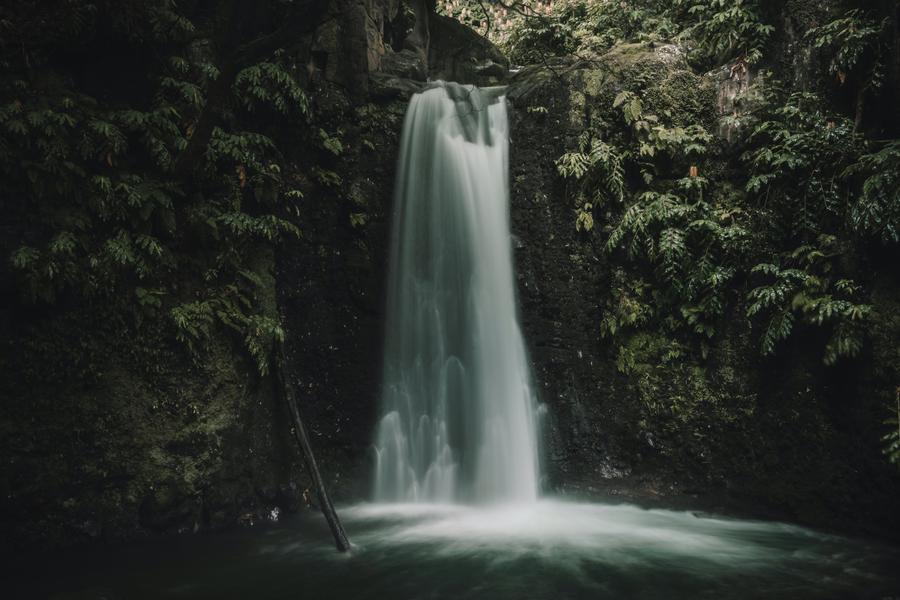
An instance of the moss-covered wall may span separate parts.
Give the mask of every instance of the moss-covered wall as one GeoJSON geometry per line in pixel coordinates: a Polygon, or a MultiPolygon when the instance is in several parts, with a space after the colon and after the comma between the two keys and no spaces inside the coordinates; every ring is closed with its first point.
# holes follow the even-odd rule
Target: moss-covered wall
{"type": "MultiPolygon", "coordinates": [[[[512,107],[511,209],[523,322],[541,398],[547,407],[545,430],[548,488],[578,495],[676,502],[794,519],[819,526],[896,536],[900,522],[893,505],[900,490],[900,480],[879,451],[880,424],[900,366],[889,341],[900,333],[892,313],[898,282],[885,280],[875,298],[879,332],[867,355],[829,369],[819,362],[820,335],[809,329],[771,359],[759,356],[758,337],[739,302],[724,316],[706,354],[666,329],[638,328],[603,339],[599,323],[623,302],[640,295],[648,274],[603,249],[616,207],[595,208],[593,230],[576,231],[576,203],[553,164],[588,127],[613,140],[622,126],[612,105],[617,93],[640,80],[646,110],[676,125],[700,123],[715,132],[723,86],[731,83],[714,73],[702,77],[691,70],[676,46],[626,43],[591,61],[559,60],[545,67],[528,67],[511,80],[509,95],[512,107]]],[[[721,139],[704,175],[711,181],[710,195],[741,195],[731,182],[736,178],[726,158],[727,140],[721,139]]]]}
{"type": "MultiPolygon", "coordinates": [[[[218,322],[194,354],[174,337],[168,313],[160,306],[156,313],[128,310],[129,297],[112,307],[72,297],[51,305],[29,304],[11,293],[0,304],[0,398],[0,434],[5,457],[0,472],[0,549],[56,545],[212,529],[256,522],[312,504],[309,483],[299,461],[286,414],[270,377],[261,377],[238,334],[218,322]]],[[[366,449],[374,415],[380,365],[382,275],[386,259],[384,250],[397,140],[408,94],[425,80],[427,57],[402,53],[417,18],[409,4],[390,0],[316,0],[308,5],[316,23],[301,29],[281,52],[306,67],[299,75],[311,101],[317,130],[340,146],[339,157],[301,144],[282,146],[290,166],[282,175],[307,195],[286,215],[300,228],[301,238],[274,249],[261,247],[246,261],[259,285],[252,300],[263,315],[274,317],[280,308],[287,330],[288,374],[297,391],[324,469],[338,499],[365,494],[366,449]],[[334,177],[316,177],[312,164],[334,177]],[[404,60],[414,63],[410,72],[403,72],[404,60]]],[[[26,232],[22,223],[4,222],[1,249],[7,257],[26,232]]],[[[187,299],[203,274],[185,272],[175,288],[187,299]]],[[[13,275],[5,259],[0,270],[2,286],[12,288],[13,275]]]]}
{"type": "Polygon", "coordinates": [[[278,284],[279,302],[287,332],[287,354],[292,379],[324,473],[338,500],[368,496],[370,464],[369,448],[376,418],[380,385],[384,295],[394,169],[407,98],[375,99],[357,106],[337,94],[319,106],[324,122],[340,132],[344,150],[331,167],[341,178],[340,185],[310,192],[296,217],[304,226],[303,237],[282,247],[278,255],[278,284]]]}
{"type": "MultiPolygon", "coordinates": [[[[133,323],[100,306],[79,308],[62,314],[32,314],[19,305],[8,311],[7,335],[3,342],[0,426],[5,450],[2,474],[3,538],[6,544],[58,545],[95,539],[112,540],[143,534],[220,528],[238,522],[269,518],[274,508],[297,507],[302,490],[295,451],[289,440],[285,413],[277,401],[270,381],[259,378],[249,358],[226,332],[218,332],[193,362],[172,338],[151,323],[133,323]]],[[[259,256],[258,273],[273,283],[274,263],[270,252],[259,256]]]]}

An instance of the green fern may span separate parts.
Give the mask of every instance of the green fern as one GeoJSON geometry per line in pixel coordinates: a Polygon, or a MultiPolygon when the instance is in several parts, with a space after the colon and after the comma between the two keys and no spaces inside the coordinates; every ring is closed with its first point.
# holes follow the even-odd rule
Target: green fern
{"type": "MultiPolygon", "coordinates": [[[[5,197],[21,198],[21,212],[11,217],[34,223],[20,239],[12,241],[8,258],[18,292],[28,301],[54,303],[65,297],[67,307],[81,301],[106,305],[137,322],[169,314],[172,336],[183,341],[191,354],[199,353],[216,328],[224,327],[241,340],[261,371],[265,369],[265,336],[278,336],[277,327],[265,319],[246,265],[259,247],[300,233],[296,224],[281,218],[278,202],[302,197],[300,180],[286,181],[277,141],[315,143],[308,98],[294,69],[278,51],[238,72],[232,87],[210,108],[209,88],[222,74],[209,53],[197,50],[196,40],[209,32],[198,32],[188,15],[200,12],[169,0],[148,0],[114,10],[104,5],[75,2],[33,4],[9,12],[4,27],[33,34],[2,65],[5,75],[0,84],[0,186],[5,197]],[[140,64],[144,87],[138,92],[105,85],[103,97],[97,97],[63,69],[55,57],[97,35],[99,26],[138,56],[156,57],[140,64]],[[177,168],[191,142],[205,142],[186,177],[177,168]],[[204,118],[217,124],[207,142],[198,130],[204,118]],[[266,119],[246,114],[266,110],[266,119]]],[[[337,136],[328,136],[325,147],[339,155],[343,148],[337,136]]]]}
{"type": "MultiPolygon", "coordinates": [[[[770,315],[761,337],[760,350],[763,355],[775,354],[779,342],[791,336],[797,318],[810,325],[831,328],[831,334],[824,351],[823,362],[830,366],[843,357],[857,356],[862,347],[864,332],[862,326],[870,316],[872,308],[870,304],[858,303],[855,299],[859,292],[859,286],[847,279],[834,280],[830,277],[832,253],[811,245],[803,245],[787,255],[798,266],[794,268],[784,268],[772,263],[760,263],[750,271],[768,279],[768,283],[754,288],[747,293],[748,306],[746,312],[748,317],[764,314],[770,315]]],[[[819,242],[826,244],[833,243],[833,239],[823,235],[819,242]]]]}
{"type": "Polygon", "coordinates": [[[556,161],[557,170],[562,177],[578,181],[577,195],[583,205],[585,198],[589,198],[592,207],[609,201],[622,202],[625,191],[625,173],[623,156],[615,147],[599,139],[584,134],[579,141],[578,151],[566,153],[556,161]]]}
{"type": "Polygon", "coordinates": [[[700,199],[703,183],[696,177],[689,182],[684,182],[679,186],[689,192],[685,196],[673,192],[644,192],[637,201],[627,208],[616,226],[611,232],[606,244],[608,253],[623,248],[631,259],[644,260],[654,268],[660,291],[660,300],[669,305],[687,329],[705,338],[711,338],[715,333],[715,321],[724,313],[729,283],[737,271],[725,262],[733,253],[738,251],[746,234],[743,228],[735,222],[725,223],[715,207],[700,199]]]}
{"type": "Polygon", "coordinates": [[[879,87],[884,76],[884,55],[886,51],[882,39],[891,21],[887,17],[879,20],[859,9],[851,9],[838,18],[818,27],[813,28],[806,32],[805,39],[816,49],[829,52],[831,56],[829,70],[842,84],[847,74],[858,69],[865,60],[867,64],[864,76],[870,86],[879,87]]]}
{"type": "Polygon", "coordinates": [[[842,177],[858,182],[856,199],[850,207],[849,220],[852,228],[857,232],[875,236],[885,243],[893,243],[900,242],[900,141],[895,140],[887,144],[879,151],[864,154],[844,170],[842,177]]]}
{"type": "Polygon", "coordinates": [[[883,452],[891,463],[900,467],[900,386],[896,391],[896,406],[892,411],[894,415],[884,421],[884,424],[890,427],[890,431],[881,438],[884,443],[883,452]]]}
{"type": "Polygon", "coordinates": [[[767,100],[775,106],[754,128],[748,140],[752,147],[742,156],[749,173],[745,190],[770,208],[774,229],[782,229],[802,238],[808,238],[828,229],[836,220],[850,222],[847,198],[849,191],[844,174],[862,153],[864,146],[851,121],[828,113],[824,110],[818,97],[805,93],[790,94],[783,105],[777,93],[767,100]]]}
{"type": "Polygon", "coordinates": [[[760,0],[675,0],[674,5],[677,10],[686,12],[693,24],[679,34],[681,38],[699,41],[697,52],[700,58],[719,64],[738,58],[748,63],[758,63],[763,56],[763,49],[774,31],[774,26],[763,21],[761,5],[760,0]]]}
{"type": "Polygon", "coordinates": [[[299,84],[294,76],[281,65],[273,62],[261,62],[244,69],[236,76],[234,87],[237,97],[250,112],[256,110],[263,106],[268,106],[275,109],[279,114],[288,115],[295,113],[302,115],[309,115],[309,101],[305,92],[299,84]]]}

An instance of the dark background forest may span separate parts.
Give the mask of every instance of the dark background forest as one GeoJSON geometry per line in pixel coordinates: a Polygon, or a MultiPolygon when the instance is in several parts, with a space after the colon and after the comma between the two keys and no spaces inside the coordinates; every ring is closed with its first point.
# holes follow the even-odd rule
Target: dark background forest
{"type": "Polygon", "coordinates": [[[521,318],[540,398],[547,409],[543,429],[545,490],[578,497],[625,499],[784,519],[855,534],[900,538],[900,254],[900,9],[895,1],[726,0],[501,2],[405,0],[8,1],[0,9],[0,334],[2,538],[7,548],[56,546],[231,527],[310,507],[313,501],[273,375],[273,358],[280,347],[324,473],[338,501],[367,497],[380,377],[387,250],[395,160],[406,102],[429,78],[508,87],[511,124],[511,216],[521,318]]]}

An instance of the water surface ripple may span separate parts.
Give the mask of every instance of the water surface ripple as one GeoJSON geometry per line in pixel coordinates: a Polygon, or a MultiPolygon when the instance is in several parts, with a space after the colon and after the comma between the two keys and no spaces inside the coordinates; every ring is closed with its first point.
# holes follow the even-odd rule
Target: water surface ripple
{"type": "Polygon", "coordinates": [[[900,596],[900,550],[872,542],[853,540],[783,523],[744,520],[627,505],[611,505],[542,500],[532,504],[473,507],[427,504],[363,504],[340,509],[356,549],[348,556],[336,553],[322,518],[312,511],[278,524],[210,536],[190,536],[102,551],[62,554],[19,569],[12,598],[241,598],[430,599],[445,598],[502,599],[536,598],[655,599],[700,598],[892,598],[900,596]]]}

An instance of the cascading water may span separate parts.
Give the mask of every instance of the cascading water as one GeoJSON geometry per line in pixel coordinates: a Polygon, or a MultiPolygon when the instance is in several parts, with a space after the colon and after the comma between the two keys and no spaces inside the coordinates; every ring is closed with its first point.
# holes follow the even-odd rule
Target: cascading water
{"type": "Polygon", "coordinates": [[[376,435],[375,500],[380,501],[481,502],[504,501],[526,502],[536,500],[538,484],[538,456],[530,375],[517,318],[508,212],[508,126],[503,88],[480,88],[440,82],[412,98],[404,123],[397,179],[388,294],[382,417],[376,435]]]}

